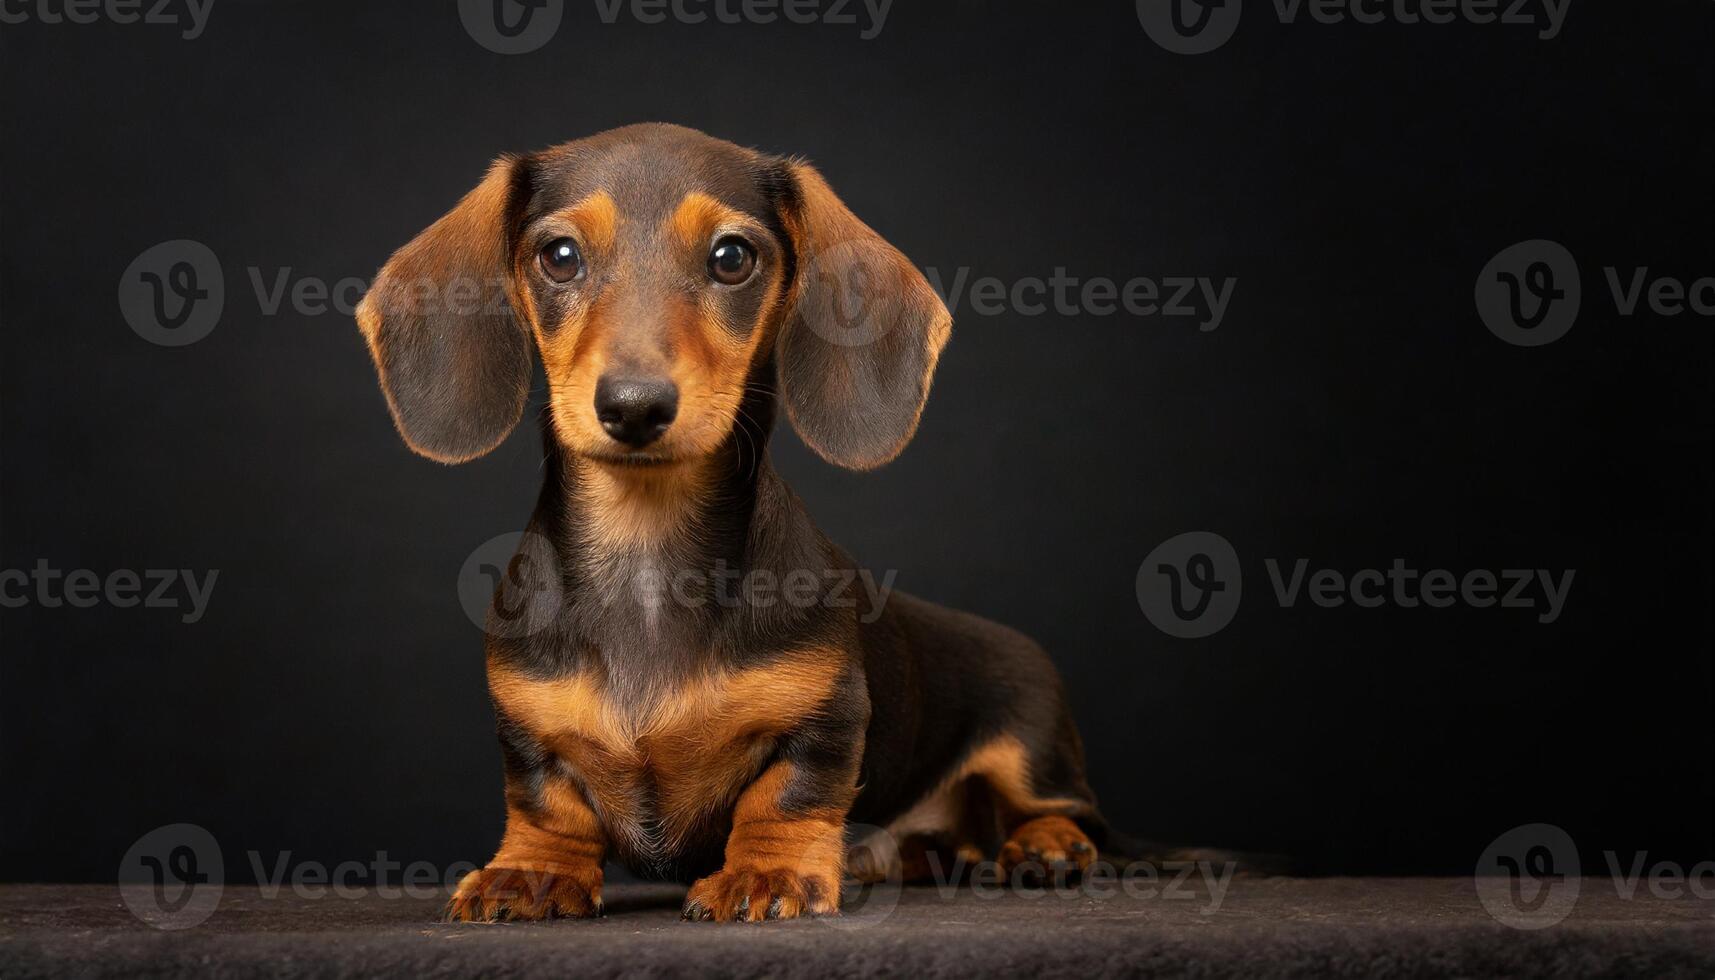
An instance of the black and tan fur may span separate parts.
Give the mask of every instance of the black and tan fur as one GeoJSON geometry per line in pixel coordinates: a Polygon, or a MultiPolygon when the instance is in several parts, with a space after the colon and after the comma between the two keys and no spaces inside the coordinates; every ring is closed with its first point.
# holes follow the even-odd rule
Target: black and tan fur
{"type": "Polygon", "coordinates": [[[895,592],[874,609],[862,588],[845,592],[854,602],[683,602],[636,586],[685,570],[773,573],[778,583],[797,571],[826,584],[852,561],[822,535],[771,466],[765,447],[781,410],[809,446],[832,463],[867,470],[896,457],[913,435],[951,319],[943,304],[907,259],[854,216],[810,165],[745,149],[677,126],[637,125],[496,163],[478,187],[389,261],[357,313],[401,436],[414,450],[437,461],[460,463],[492,450],[519,421],[538,355],[551,388],[544,420],[547,478],[529,529],[551,544],[561,600],[489,635],[488,676],[505,760],[507,828],[495,858],[461,883],[448,912],[459,920],[593,915],[601,908],[602,861],[613,860],[644,876],[690,882],[687,917],[750,920],[836,912],[842,876],[923,875],[930,854],[989,855],[1012,867],[1030,858],[1087,867],[1105,833],[1083,773],[1083,753],[1054,668],[1037,644],[1008,628],[895,592]],[[591,405],[597,380],[615,371],[666,378],[679,390],[679,413],[658,441],[637,452],[606,434],[591,405]],[[710,281],[710,243],[736,234],[755,247],[755,270],[741,286],[710,281]],[[583,279],[563,284],[546,275],[539,256],[546,243],[570,237],[584,256],[583,279]],[[895,858],[869,848],[848,868],[848,826],[887,827],[901,843],[895,858]],[[840,342],[843,315],[869,324],[863,342],[840,342]]]}

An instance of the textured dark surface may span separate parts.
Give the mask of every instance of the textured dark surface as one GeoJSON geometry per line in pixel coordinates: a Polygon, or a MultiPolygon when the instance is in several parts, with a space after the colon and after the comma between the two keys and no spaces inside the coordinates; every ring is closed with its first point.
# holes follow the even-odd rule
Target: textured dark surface
{"type": "Polygon", "coordinates": [[[588,977],[689,973],[723,976],[944,976],[1018,974],[1040,977],[1108,975],[1595,976],[1715,976],[1715,900],[1650,898],[1645,882],[1628,901],[1608,879],[1584,878],[1573,913],[1560,923],[1533,932],[1509,928],[1486,913],[1470,879],[1271,879],[1233,882],[1215,910],[1207,887],[1189,886],[1183,898],[1115,894],[1105,897],[912,889],[836,919],[741,926],[682,923],[676,911],[681,889],[628,886],[610,887],[607,915],[596,921],[454,926],[436,921],[439,897],[398,898],[262,896],[255,888],[227,888],[213,917],[193,928],[162,932],[134,918],[113,886],[10,886],[0,890],[0,976],[329,976],[349,973],[423,975],[517,974],[588,977]]]}

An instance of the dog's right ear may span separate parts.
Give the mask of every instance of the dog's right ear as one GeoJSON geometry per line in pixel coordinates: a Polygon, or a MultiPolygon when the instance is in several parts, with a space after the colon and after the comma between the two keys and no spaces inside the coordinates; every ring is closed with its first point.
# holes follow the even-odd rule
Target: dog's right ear
{"type": "Polygon", "coordinates": [[[367,341],[393,418],[406,445],[422,455],[444,463],[462,463],[491,451],[513,430],[521,415],[530,384],[532,339],[515,308],[513,238],[528,186],[528,161],[504,156],[492,166],[484,180],[447,213],[391,257],[356,310],[357,321],[367,341]]]}

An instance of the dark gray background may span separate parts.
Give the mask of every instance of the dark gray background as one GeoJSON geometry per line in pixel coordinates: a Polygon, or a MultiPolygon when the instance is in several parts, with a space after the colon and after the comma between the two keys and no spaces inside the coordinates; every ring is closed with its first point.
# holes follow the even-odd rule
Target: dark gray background
{"type": "Polygon", "coordinates": [[[200,39],[152,25],[0,25],[5,128],[0,188],[1,567],[220,569],[207,616],[188,626],[171,610],[24,606],[0,612],[1,878],[107,881],[136,837],[167,822],[203,824],[226,849],[229,878],[248,876],[245,850],[310,859],[484,860],[501,828],[500,772],[477,632],[460,609],[455,578],[474,546],[525,521],[538,486],[539,436],[528,422],[492,457],[455,469],[414,458],[395,436],[354,323],[337,313],[263,315],[250,276],[364,277],[475,182],[490,159],[642,119],[677,121],[744,144],[810,156],[857,212],[922,265],[979,276],[1237,276],[1227,320],[1209,334],[1173,317],[977,315],[962,304],[918,439],[894,466],[867,476],[834,471],[781,432],[775,456],[826,531],[910,591],[1009,621],[1045,642],[1063,669],[1086,736],[1093,782],[1115,822],[1138,834],[1292,851],[1327,869],[1468,872],[1491,839],[1522,822],[1560,824],[1598,867],[1605,849],[1689,862],[1711,856],[1710,321],[1615,315],[1600,269],[1609,264],[1688,279],[1712,274],[1711,5],[1574,3],[1559,39],[1508,26],[1284,25],[1257,3],[1222,50],[1187,59],[1152,44],[1129,4],[898,2],[877,40],[840,26],[601,23],[589,0],[571,0],[557,39],[532,55],[500,57],[470,39],[451,2],[217,3],[200,39]],[[1303,557],[1315,567],[1576,568],[1565,614],[1549,626],[1523,610],[1278,607],[1261,560],[1303,557]],[[1546,348],[1508,347],[1482,326],[1473,304],[1474,277],[1503,246],[1534,237],[1559,240],[1581,261],[1586,305],[1572,332],[1546,348]],[[1245,599],[1230,627],[1204,640],[1172,639],[1149,625],[1133,591],[1140,561],[1162,540],[1198,528],[1223,534],[1245,564],[1245,599]],[[125,325],[115,300],[121,272],[145,248],[175,237],[205,242],[223,263],[227,307],[212,335],[180,350],[149,345],[125,325]]]}

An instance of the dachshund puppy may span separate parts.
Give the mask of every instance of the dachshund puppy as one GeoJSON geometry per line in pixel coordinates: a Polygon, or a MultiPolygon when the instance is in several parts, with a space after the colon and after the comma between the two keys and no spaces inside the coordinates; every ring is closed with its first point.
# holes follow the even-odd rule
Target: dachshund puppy
{"type": "Polygon", "coordinates": [[[520,600],[518,581],[502,582],[491,613],[486,666],[505,767],[506,830],[492,861],[460,882],[447,914],[457,920],[597,915],[606,859],[645,877],[690,882],[685,917],[731,921],[836,913],[843,876],[915,880],[962,857],[994,856],[1007,870],[1038,860],[1070,872],[1090,865],[1106,832],[1083,772],[1083,751],[1055,669],[1037,644],[1009,628],[898,593],[880,597],[853,585],[853,561],[822,535],[769,462],[768,440],[780,411],[817,455],[839,466],[867,471],[896,457],[914,434],[952,318],[909,260],[854,215],[810,164],[738,147],[679,126],[648,124],[622,128],[529,155],[501,157],[477,187],[388,261],[356,312],[397,429],[411,450],[449,464],[492,451],[519,422],[539,354],[550,391],[543,417],[546,480],[513,572],[527,565],[544,576],[552,602],[520,600]],[[848,841],[848,827],[871,827],[871,841],[848,841]]]}

